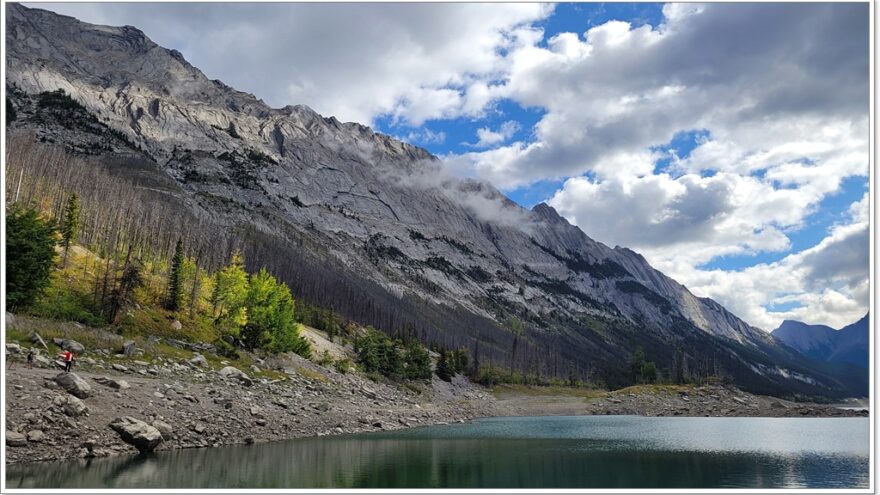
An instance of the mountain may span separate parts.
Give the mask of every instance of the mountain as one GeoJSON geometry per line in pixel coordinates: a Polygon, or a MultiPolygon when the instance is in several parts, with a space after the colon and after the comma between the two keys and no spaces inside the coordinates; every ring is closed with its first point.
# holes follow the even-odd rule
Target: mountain
{"type": "Polygon", "coordinates": [[[585,378],[612,386],[630,384],[628,361],[639,346],[667,377],[681,367],[692,375],[723,375],[755,393],[849,395],[861,393],[866,384],[821,363],[814,366],[764,332],[745,323],[715,301],[699,297],[649,265],[641,255],[621,246],[612,248],[592,239],[544,203],[524,210],[487,183],[446,176],[438,159],[426,151],[360,125],[322,116],[303,105],[271,108],[258,99],[205,76],[178,52],[158,46],[137,28],[97,26],[42,10],[7,3],[7,89],[16,118],[7,128],[7,138],[28,141],[30,146],[59,149],[111,174],[127,178],[156,193],[156,201],[229,234],[213,243],[218,252],[242,244],[249,263],[265,265],[289,284],[294,294],[391,333],[409,333],[435,345],[466,346],[484,361],[525,372],[566,377],[570,369],[585,378]]]}
{"type": "Polygon", "coordinates": [[[869,359],[869,315],[866,314],[862,319],[839,330],[822,325],[808,325],[798,321],[786,320],[776,329],[771,333],[773,337],[804,355],[817,360],[835,363],[847,363],[868,369],[869,359]]]}

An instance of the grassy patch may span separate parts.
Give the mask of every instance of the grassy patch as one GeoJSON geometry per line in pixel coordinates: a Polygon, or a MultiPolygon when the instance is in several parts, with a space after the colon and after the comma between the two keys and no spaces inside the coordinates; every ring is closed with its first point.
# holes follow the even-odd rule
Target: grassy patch
{"type": "Polygon", "coordinates": [[[593,388],[581,387],[553,386],[539,386],[515,384],[500,384],[492,387],[491,392],[495,397],[500,399],[510,395],[531,396],[538,396],[553,397],[551,396],[577,397],[585,399],[593,399],[607,396],[607,391],[593,388]]]}

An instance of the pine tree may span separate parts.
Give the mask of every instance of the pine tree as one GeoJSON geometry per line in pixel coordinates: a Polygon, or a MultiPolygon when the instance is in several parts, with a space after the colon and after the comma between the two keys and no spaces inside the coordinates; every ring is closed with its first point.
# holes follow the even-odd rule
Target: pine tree
{"type": "Polygon", "coordinates": [[[6,302],[8,308],[15,309],[32,303],[49,284],[55,255],[56,233],[52,223],[41,219],[35,209],[23,209],[14,204],[8,211],[6,217],[6,302]]]}
{"type": "Polygon", "coordinates": [[[61,245],[64,251],[62,266],[66,267],[67,263],[68,253],[70,244],[76,240],[79,230],[80,203],[79,198],[76,193],[72,193],[64,209],[62,222],[59,229],[61,236],[61,245]]]}
{"type": "Polygon", "coordinates": [[[440,357],[436,369],[436,373],[439,378],[444,381],[451,382],[453,374],[453,370],[451,368],[450,360],[448,354],[445,350],[440,353],[440,357]]]}
{"type": "Polygon", "coordinates": [[[413,340],[407,344],[406,353],[406,378],[411,380],[422,379],[430,379],[431,374],[430,357],[426,349],[417,342],[413,340]]]}
{"type": "Polygon", "coordinates": [[[182,240],[178,238],[175,249],[175,253],[172,259],[168,282],[168,292],[165,307],[170,311],[176,311],[180,308],[183,295],[182,267],[184,260],[184,256],[182,240]]]}

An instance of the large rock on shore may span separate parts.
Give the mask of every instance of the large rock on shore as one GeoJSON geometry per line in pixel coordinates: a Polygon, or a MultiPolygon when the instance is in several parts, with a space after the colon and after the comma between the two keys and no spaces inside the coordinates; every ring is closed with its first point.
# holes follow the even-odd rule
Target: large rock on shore
{"type": "Polygon", "coordinates": [[[27,443],[27,438],[24,434],[17,432],[6,430],[6,446],[25,446],[27,443]]]}
{"type": "Polygon", "coordinates": [[[144,422],[129,416],[115,418],[110,424],[110,428],[117,432],[122,440],[136,448],[141,453],[150,452],[163,441],[162,433],[156,428],[144,422]]]}
{"type": "Polygon", "coordinates": [[[75,397],[67,395],[68,396],[57,396],[53,401],[56,406],[60,407],[67,416],[78,417],[84,414],[88,413],[88,408],[82,401],[75,397]]]}
{"type": "Polygon", "coordinates": [[[158,430],[159,430],[161,434],[164,441],[168,441],[172,439],[173,435],[173,428],[171,425],[160,420],[156,420],[152,422],[152,426],[158,430]]]}
{"type": "Polygon", "coordinates": [[[233,378],[238,380],[244,384],[248,386],[252,385],[253,383],[252,379],[246,375],[243,371],[231,366],[227,366],[218,371],[218,374],[226,378],[233,378]]]}
{"type": "Polygon", "coordinates": [[[78,354],[85,352],[85,347],[80,343],[74,340],[70,339],[65,339],[62,343],[61,347],[65,350],[78,354]]]}
{"type": "Polygon", "coordinates": [[[93,379],[98,383],[117,390],[121,390],[131,388],[128,382],[124,380],[120,379],[119,380],[109,377],[97,377],[93,379]]]}
{"type": "Polygon", "coordinates": [[[54,381],[66,391],[71,394],[81,399],[84,399],[90,396],[92,392],[91,386],[83,379],[75,373],[60,373],[54,377],[54,381]]]}
{"type": "Polygon", "coordinates": [[[205,357],[199,353],[195,353],[194,357],[187,361],[189,364],[195,367],[205,367],[209,364],[205,357]]]}

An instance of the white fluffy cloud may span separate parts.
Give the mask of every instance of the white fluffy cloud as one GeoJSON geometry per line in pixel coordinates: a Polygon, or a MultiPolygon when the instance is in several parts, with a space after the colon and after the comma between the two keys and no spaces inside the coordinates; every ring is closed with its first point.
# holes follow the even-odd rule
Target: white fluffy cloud
{"type": "MultiPolygon", "coordinates": [[[[509,77],[495,91],[524,105],[543,108],[548,112],[535,127],[536,143],[512,143],[505,155],[470,154],[478,174],[508,188],[551,177],[568,177],[595,170],[603,178],[651,173],[642,163],[622,164],[627,157],[669,142],[678,131],[709,129],[713,138],[706,145],[705,158],[719,158],[718,162],[694,159],[686,164],[692,169],[755,169],[813,155],[845,161],[840,149],[857,150],[858,170],[867,171],[864,152],[867,141],[868,67],[867,9],[864,5],[796,4],[714,4],[703,6],[666,6],[664,24],[655,28],[614,21],[591,28],[585,34],[558,33],[544,47],[529,44],[511,52],[509,77]],[[622,165],[603,168],[607,161],[622,165]]],[[[846,161],[838,165],[851,172],[853,164],[846,161]]]]}
{"type": "Polygon", "coordinates": [[[503,123],[498,129],[494,131],[487,127],[479,128],[477,134],[478,141],[475,144],[469,145],[478,148],[486,148],[500,144],[510,139],[521,127],[518,122],[511,120],[503,123]]]}
{"type": "Polygon", "coordinates": [[[834,226],[820,243],[809,249],[789,255],[777,262],[759,264],[739,271],[701,270],[683,262],[666,268],[680,279],[689,280],[689,287],[697,293],[714,298],[736,313],[754,324],[767,329],[774,329],[784,319],[794,319],[814,323],[820,323],[839,328],[857,320],[867,312],[869,293],[868,267],[869,249],[868,193],[863,199],[853,204],[848,221],[834,226]],[[768,311],[765,306],[795,302],[796,307],[786,311],[768,311]]]}

